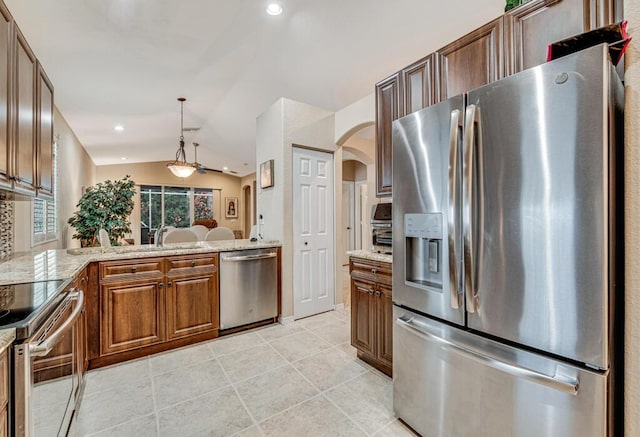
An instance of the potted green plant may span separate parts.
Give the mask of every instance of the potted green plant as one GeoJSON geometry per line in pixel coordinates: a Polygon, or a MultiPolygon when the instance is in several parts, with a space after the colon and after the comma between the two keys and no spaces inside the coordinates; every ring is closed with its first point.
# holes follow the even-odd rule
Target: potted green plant
{"type": "Polygon", "coordinates": [[[76,232],[72,238],[80,240],[83,247],[97,245],[97,235],[100,228],[105,229],[108,234],[112,245],[118,245],[118,241],[126,234],[131,232],[130,223],[128,219],[134,207],[133,197],[135,193],[135,183],[128,174],[123,179],[114,181],[108,180],[88,188],[77,204],[78,209],[68,221],[69,225],[75,228],[76,232]]]}

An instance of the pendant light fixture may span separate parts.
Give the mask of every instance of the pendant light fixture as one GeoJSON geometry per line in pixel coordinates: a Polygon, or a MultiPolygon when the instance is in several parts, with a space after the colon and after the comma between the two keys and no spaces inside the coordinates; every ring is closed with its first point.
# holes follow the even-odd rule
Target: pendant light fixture
{"type": "Polygon", "coordinates": [[[179,147],[176,153],[176,160],[167,164],[167,168],[177,177],[184,178],[191,176],[196,169],[196,166],[187,162],[184,147],[184,143],[183,110],[184,102],[187,100],[181,97],[182,98],[177,98],[181,105],[181,132],[180,136],[179,147]]]}

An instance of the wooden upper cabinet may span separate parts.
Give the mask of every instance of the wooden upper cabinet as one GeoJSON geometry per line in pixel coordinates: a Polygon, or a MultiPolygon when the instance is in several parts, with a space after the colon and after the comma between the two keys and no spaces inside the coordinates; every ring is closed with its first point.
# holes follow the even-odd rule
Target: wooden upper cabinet
{"type": "Polygon", "coordinates": [[[435,55],[432,54],[407,67],[402,70],[402,80],[404,87],[404,110],[402,115],[406,115],[424,108],[433,104],[437,101],[437,86],[435,86],[436,71],[435,64],[435,55]]]}
{"type": "Polygon", "coordinates": [[[503,37],[503,17],[500,17],[437,51],[440,86],[440,100],[444,100],[497,80],[504,78],[504,65],[502,45],[503,37]]]}
{"type": "Polygon", "coordinates": [[[14,78],[15,90],[14,96],[15,100],[15,106],[14,113],[16,118],[15,131],[13,137],[14,163],[15,161],[14,187],[15,191],[27,194],[35,194],[36,186],[36,88],[37,61],[27,42],[18,27],[14,25],[15,33],[15,74],[14,78]]]}
{"type": "Polygon", "coordinates": [[[10,123],[11,105],[11,97],[12,69],[13,65],[12,58],[13,26],[13,21],[9,12],[4,4],[0,1],[0,186],[4,188],[12,188],[12,171],[13,159],[10,123]]]}
{"type": "Polygon", "coordinates": [[[41,65],[38,62],[37,89],[37,157],[37,176],[38,174],[37,193],[38,197],[49,198],[53,198],[54,188],[54,154],[53,123],[54,91],[53,86],[48,78],[41,65]]]}
{"type": "Polygon", "coordinates": [[[376,197],[389,197],[392,193],[392,122],[402,116],[403,112],[403,101],[402,80],[401,73],[399,72],[376,84],[376,197]]]}

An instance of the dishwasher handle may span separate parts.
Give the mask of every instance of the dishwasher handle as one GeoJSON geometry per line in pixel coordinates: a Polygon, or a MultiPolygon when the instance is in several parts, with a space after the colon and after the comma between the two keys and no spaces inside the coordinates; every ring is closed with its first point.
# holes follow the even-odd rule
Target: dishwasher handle
{"type": "Polygon", "coordinates": [[[248,261],[266,259],[278,257],[276,252],[271,252],[271,253],[255,255],[237,256],[228,257],[222,256],[222,262],[233,262],[248,261]]]}

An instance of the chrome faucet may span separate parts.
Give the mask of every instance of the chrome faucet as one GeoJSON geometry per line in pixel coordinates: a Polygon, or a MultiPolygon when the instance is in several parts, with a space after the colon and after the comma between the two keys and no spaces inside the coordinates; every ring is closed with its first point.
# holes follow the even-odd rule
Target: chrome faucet
{"type": "Polygon", "coordinates": [[[163,235],[168,231],[167,227],[163,226],[157,229],[155,233],[154,238],[155,246],[158,247],[162,247],[163,245],[163,235]]]}

